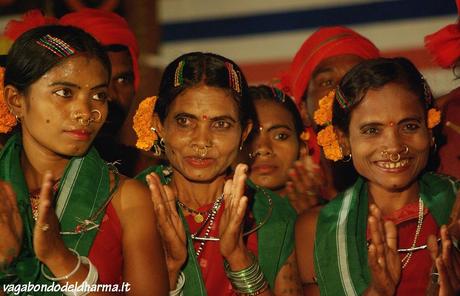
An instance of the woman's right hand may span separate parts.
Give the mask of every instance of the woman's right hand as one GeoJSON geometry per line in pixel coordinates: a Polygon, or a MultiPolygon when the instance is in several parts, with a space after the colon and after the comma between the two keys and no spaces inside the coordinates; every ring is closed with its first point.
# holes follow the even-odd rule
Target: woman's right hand
{"type": "Polygon", "coordinates": [[[17,205],[16,196],[10,184],[0,181],[0,238],[1,236],[0,245],[0,271],[6,269],[13,260],[13,259],[17,257],[20,252],[23,233],[23,227],[21,217],[17,205]]]}
{"type": "Polygon", "coordinates": [[[394,295],[396,291],[396,287],[400,281],[401,271],[401,263],[397,248],[397,229],[393,222],[389,221],[384,222],[379,208],[374,204],[370,206],[369,213],[368,222],[371,240],[368,250],[368,264],[371,272],[372,280],[370,285],[364,295],[394,295]]]}
{"type": "Polygon", "coordinates": [[[151,194],[151,198],[154,205],[155,213],[156,213],[158,229],[162,239],[163,248],[165,252],[166,261],[169,275],[170,289],[175,289],[177,278],[181,268],[185,262],[187,257],[187,247],[185,229],[181,219],[176,208],[176,199],[171,188],[166,185],[162,185],[160,179],[155,173],[151,173],[146,178],[151,194]]]}

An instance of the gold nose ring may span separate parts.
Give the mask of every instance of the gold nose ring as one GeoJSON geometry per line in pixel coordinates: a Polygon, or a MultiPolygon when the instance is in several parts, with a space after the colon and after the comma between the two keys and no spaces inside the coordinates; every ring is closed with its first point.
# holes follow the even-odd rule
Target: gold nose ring
{"type": "Polygon", "coordinates": [[[96,118],[92,118],[91,121],[98,122],[99,122],[99,121],[102,117],[102,116],[101,112],[97,109],[93,109],[92,111],[91,109],[91,114],[96,113],[97,115],[97,117],[96,118]]]}

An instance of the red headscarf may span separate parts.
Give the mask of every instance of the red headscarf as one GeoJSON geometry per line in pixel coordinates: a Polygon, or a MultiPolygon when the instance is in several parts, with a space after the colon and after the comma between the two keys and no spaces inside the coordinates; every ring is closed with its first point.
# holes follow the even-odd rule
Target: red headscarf
{"type": "Polygon", "coordinates": [[[15,41],[19,36],[28,31],[34,28],[42,26],[49,25],[57,24],[58,21],[59,20],[53,17],[46,17],[42,14],[40,10],[35,9],[27,12],[23,15],[21,20],[12,20],[8,22],[6,26],[4,31],[4,35],[13,41],[15,41]]]}
{"type": "Polygon", "coordinates": [[[304,42],[292,61],[289,72],[285,74],[281,77],[281,81],[279,85],[281,89],[295,98],[297,104],[299,104],[301,99],[307,88],[313,71],[321,61],[327,58],[340,55],[349,54],[356,55],[366,59],[379,57],[379,51],[374,44],[364,37],[348,28],[338,26],[336,27],[325,27],[318,30],[314,33],[304,42]]]}
{"type": "MultiPolygon", "coordinates": [[[[425,46],[434,58],[437,63],[443,68],[447,68],[451,67],[460,56],[460,23],[456,22],[458,23],[449,25],[430,35],[425,36],[425,46]]],[[[460,17],[460,0],[456,0],[458,14],[460,17]]]]}
{"type": "Polygon", "coordinates": [[[125,19],[115,13],[103,10],[89,8],[85,8],[75,12],[69,13],[60,18],[59,24],[75,26],[85,31],[90,34],[102,44],[106,46],[118,44],[126,46],[129,50],[132,59],[134,76],[134,83],[136,90],[138,87],[140,78],[138,61],[139,53],[139,47],[136,38],[125,19]]]}

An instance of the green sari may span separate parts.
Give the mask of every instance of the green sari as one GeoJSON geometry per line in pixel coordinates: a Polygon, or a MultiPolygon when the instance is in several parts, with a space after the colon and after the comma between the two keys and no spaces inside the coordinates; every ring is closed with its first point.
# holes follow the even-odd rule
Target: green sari
{"type": "MultiPolygon", "coordinates": [[[[248,180],[247,184],[255,193],[253,203],[249,203],[257,225],[266,218],[272,207],[272,212],[265,224],[257,231],[258,245],[258,260],[263,273],[271,288],[273,288],[278,273],[294,249],[294,225],[296,217],[296,213],[287,200],[282,198],[270,190],[261,188],[248,180]]],[[[207,293],[198,262],[189,229],[179,206],[178,211],[182,218],[186,230],[188,254],[188,258],[182,270],[185,274],[186,280],[184,288],[184,295],[207,295],[207,293]]],[[[170,172],[166,167],[162,166],[148,168],[135,178],[144,182],[147,174],[154,172],[159,175],[163,184],[169,183],[171,179],[170,172]]]]}
{"type": "MultiPolygon", "coordinates": [[[[87,256],[98,231],[97,227],[87,231],[75,231],[85,228],[83,222],[91,217],[91,223],[86,226],[100,225],[110,194],[109,167],[100,157],[95,149],[91,148],[86,155],[79,157],[73,157],[66,166],[64,174],[59,183],[59,187],[55,197],[55,210],[60,223],[61,234],[66,246],[75,250],[82,256],[87,256]]],[[[22,142],[19,132],[11,137],[0,153],[0,180],[7,181],[11,184],[16,195],[17,203],[23,224],[23,234],[22,245],[19,256],[12,262],[5,271],[0,272],[0,284],[26,284],[30,283],[52,285],[50,281],[44,278],[40,271],[41,262],[35,256],[33,245],[33,233],[35,222],[33,218],[28,189],[20,164],[20,159],[22,151],[22,142]]],[[[52,275],[50,271],[45,268],[45,272],[52,275]]],[[[45,295],[51,295],[48,291],[45,295]]]]}
{"type": "MultiPolygon", "coordinates": [[[[368,194],[367,183],[361,177],[352,187],[341,193],[326,206],[322,209],[318,218],[314,251],[314,264],[319,287],[322,295],[361,295],[367,288],[371,281],[370,271],[368,267],[366,234],[368,211],[368,194]]],[[[424,203],[432,214],[438,226],[448,223],[449,218],[456,194],[460,187],[460,183],[447,177],[431,173],[426,173],[419,179],[420,196],[424,203]]]]}

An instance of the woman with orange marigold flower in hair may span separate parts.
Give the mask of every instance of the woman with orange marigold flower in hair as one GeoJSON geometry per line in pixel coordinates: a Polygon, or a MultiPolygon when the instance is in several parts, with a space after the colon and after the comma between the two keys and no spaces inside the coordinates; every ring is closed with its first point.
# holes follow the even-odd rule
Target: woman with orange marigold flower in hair
{"type": "Polygon", "coordinates": [[[454,204],[460,183],[447,177],[435,174],[430,164],[433,152],[435,128],[440,121],[439,111],[434,108],[432,94],[425,80],[411,62],[403,58],[386,59],[382,58],[362,62],[347,73],[335,91],[323,100],[315,118],[318,124],[326,127],[317,135],[326,157],[335,160],[346,158],[351,160],[360,177],[353,186],[341,193],[322,209],[314,209],[300,216],[296,225],[296,249],[304,291],[310,295],[357,295],[425,295],[428,290],[436,295],[452,295],[459,291],[460,253],[458,249],[460,203],[454,204]],[[429,284],[437,283],[439,278],[440,287],[429,284]]]}
{"type": "Polygon", "coordinates": [[[166,254],[170,286],[176,290],[173,294],[194,295],[301,295],[294,249],[294,224],[296,216],[288,201],[247,180],[247,165],[239,164],[231,171],[237,156],[253,125],[253,106],[248,94],[248,88],[244,75],[234,62],[217,54],[194,52],[180,56],[167,66],[161,80],[158,98],[149,98],[142,103],[134,119],[135,129],[140,138],[139,147],[154,150],[157,154],[164,153],[170,166],[151,167],[138,177],[147,181],[152,192],[152,198],[158,218],[158,225],[166,254]]]}

